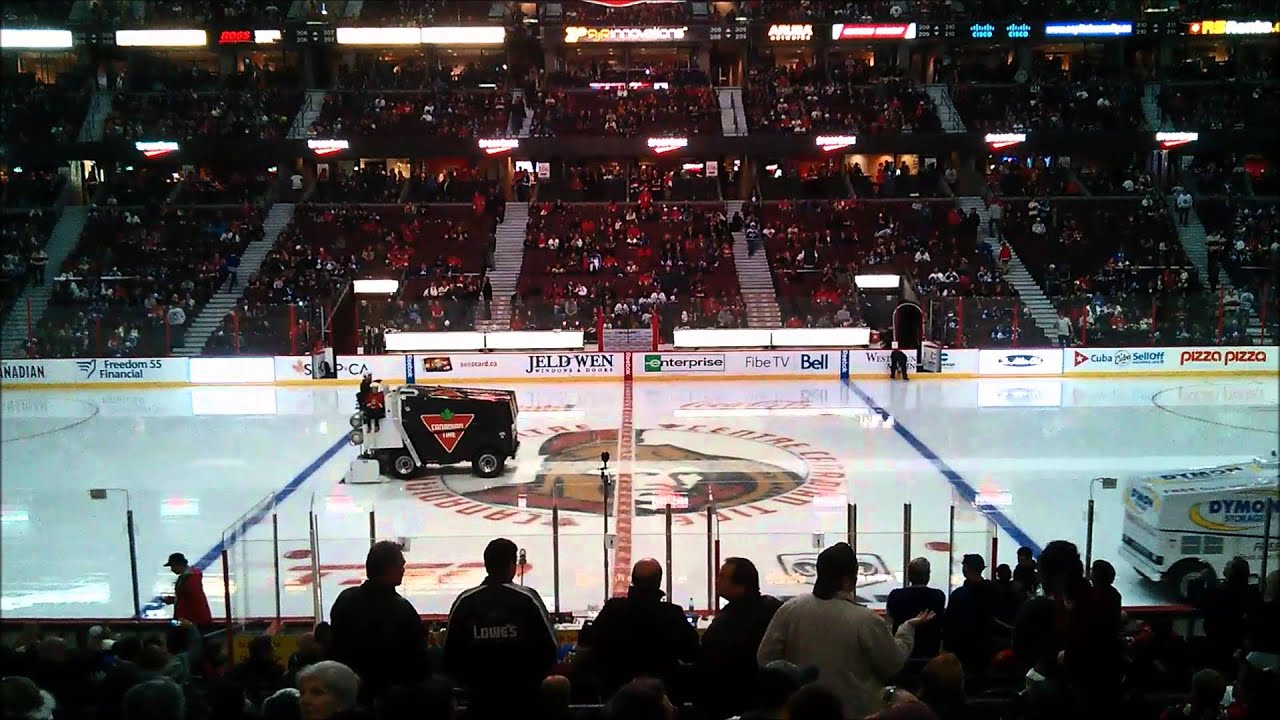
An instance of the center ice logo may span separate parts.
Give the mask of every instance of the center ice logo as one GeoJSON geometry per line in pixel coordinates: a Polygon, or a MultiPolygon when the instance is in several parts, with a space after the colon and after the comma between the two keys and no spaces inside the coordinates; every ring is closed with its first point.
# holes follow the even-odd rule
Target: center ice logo
{"type": "Polygon", "coordinates": [[[608,504],[612,514],[618,474],[630,473],[635,516],[661,516],[669,503],[677,524],[690,525],[714,505],[722,520],[767,515],[779,510],[822,503],[828,496],[846,502],[846,470],[834,454],[798,440],[764,432],[707,425],[664,424],[635,431],[634,460],[620,462],[618,429],[563,428],[522,430],[525,447],[537,448],[531,456],[522,451],[508,484],[493,486],[450,472],[407,484],[407,489],[424,502],[469,517],[527,525],[547,521],[558,489],[562,523],[573,524],[573,514],[600,515],[608,504]],[[614,455],[608,497],[599,476],[600,454],[605,450],[614,455]],[[548,434],[539,444],[533,436],[548,434]]]}

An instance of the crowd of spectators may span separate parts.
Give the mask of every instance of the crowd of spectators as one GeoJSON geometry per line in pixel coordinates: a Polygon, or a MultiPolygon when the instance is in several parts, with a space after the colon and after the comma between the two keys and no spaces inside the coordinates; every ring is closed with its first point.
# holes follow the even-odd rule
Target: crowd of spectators
{"type": "Polygon", "coordinates": [[[188,25],[195,23],[206,23],[216,27],[225,22],[247,24],[259,23],[266,24],[280,22],[289,12],[289,0],[159,0],[152,3],[147,3],[145,20],[148,24],[161,26],[188,25]]]}
{"type": "Polygon", "coordinates": [[[446,64],[438,59],[432,60],[419,55],[385,58],[379,55],[356,55],[352,64],[342,63],[337,70],[336,87],[341,90],[352,91],[444,89],[477,89],[480,84],[504,85],[506,69],[501,59],[485,62],[472,61],[461,65],[446,64]]]}
{"type": "Polygon", "coordinates": [[[75,141],[89,105],[89,97],[81,79],[71,75],[61,75],[56,82],[47,83],[28,73],[6,73],[0,83],[0,136],[5,142],[15,144],[66,143],[75,141]]]}
{"type": "Polygon", "coordinates": [[[369,165],[355,165],[349,170],[340,167],[334,170],[322,172],[317,179],[311,201],[318,203],[334,203],[339,202],[362,203],[397,203],[407,180],[398,170],[388,173],[384,165],[380,164],[369,165]]]}
{"type": "Polygon", "coordinates": [[[1146,128],[1146,121],[1142,107],[1142,85],[1127,79],[1115,79],[1077,72],[1075,80],[1064,75],[1039,77],[1014,85],[985,85],[959,84],[952,87],[952,99],[966,127],[972,132],[1022,132],[1068,130],[1130,130],[1146,128]]]}
{"type": "Polygon", "coordinates": [[[1115,584],[1116,570],[1106,559],[1086,566],[1075,544],[1057,539],[1037,551],[1020,547],[1017,564],[987,568],[982,555],[965,555],[960,564],[964,580],[948,594],[937,587],[927,558],[911,560],[902,586],[890,592],[883,617],[856,600],[862,565],[850,544],[840,542],[819,552],[811,584],[782,599],[761,593],[761,571],[747,558],[727,557],[717,572],[716,593],[726,601],[702,634],[662,590],[664,568],[653,558],[634,563],[626,592],[609,599],[572,642],[562,644],[539,592],[517,583],[521,560],[516,543],[500,537],[483,549],[484,581],[455,600],[444,633],[430,632],[413,604],[398,592],[407,575],[405,554],[395,542],[376,542],[367,551],[365,583],[345,589],[333,602],[329,620],[300,638],[293,655],[279,656],[271,636],[251,638],[246,658],[231,664],[226,643],[182,618],[162,633],[120,633],[95,625],[79,648],[34,626],[0,656],[6,712],[15,717],[193,720],[198,719],[302,718],[308,720],[497,720],[516,716],[616,720],[721,720],[728,718],[808,720],[1064,720],[1092,716],[1174,720],[1260,720],[1280,713],[1280,601],[1273,572],[1265,595],[1250,577],[1250,564],[1239,556],[1226,563],[1221,579],[1211,570],[1192,580],[1192,600],[1204,614],[1203,635],[1180,637],[1168,624],[1131,617],[1115,584]]]}
{"type": "Polygon", "coordinates": [[[363,4],[360,14],[360,21],[381,24],[393,24],[398,27],[409,26],[414,27],[456,23],[471,24],[488,20],[492,3],[487,3],[462,0],[383,0],[363,4]]]}
{"type": "Polygon", "coordinates": [[[453,137],[487,137],[512,134],[518,127],[512,127],[512,117],[523,118],[523,107],[518,103],[511,103],[506,94],[495,90],[437,89],[439,90],[332,92],[326,95],[318,117],[309,128],[312,137],[343,138],[360,136],[429,135],[453,137]]]}
{"type": "Polygon", "coordinates": [[[592,26],[655,26],[687,23],[689,17],[688,4],[684,2],[650,3],[639,3],[624,7],[616,7],[579,0],[569,0],[563,3],[564,18],[571,23],[592,26]]]}
{"type": "Polygon", "coordinates": [[[183,178],[182,185],[174,204],[183,205],[261,205],[277,175],[263,167],[230,169],[207,167],[198,167],[187,172],[183,178]]]}
{"type": "Polygon", "coordinates": [[[0,214],[0,314],[6,315],[25,287],[30,283],[43,285],[46,281],[48,258],[45,248],[56,219],[54,212],[47,210],[34,209],[23,212],[0,214]]]}
{"type": "Polygon", "coordinates": [[[1223,292],[1219,300],[1226,313],[1240,316],[1242,323],[1247,324],[1249,316],[1255,315],[1263,322],[1268,342],[1275,342],[1277,325],[1280,321],[1280,303],[1277,299],[1280,282],[1280,206],[1273,202],[1234,201],[1222,198],[1204,198],[1198,204],[1197,212],[1207,231],[1206,244],[1208,248],[1208,285],[1211,292],[1218,292],[1220,285],[1220,274],[1224,269],[1234,288],[1223,292]]]}
{"type": "MultiPolygon", "coordinates": [[[[1070,176],[1070,164],[1058,161],[1048,164],[1038,158],[1002,158],[988,168],[985,179],[988,192],[999,196],[1014,197],[1064,195],[1082,195],[1082,188],[1070,176]]],[[[1090,189],[1098,190],[1090,183],[1090,189]]]]}
{"type": "Polygon", "coordinates": [[[513,306],[512,329],[594,329],[598,312],[603,313],[605,328],[646,328],[657,313],[663,332],[686,327],[742,327],[745,323],[745,307],[739,298],[730,230],[721,205],[655,203],[648,187],[642,187],[635,205],[569,205],[560,201],[532,204],[526,234],[524,263],[513,306]]]}
{"type": "Polygon", "coordinates": [[[874,134],[897,132],[937,132],[942,127],[931,100],[923,88],[899,75],[897,71],[874,66],[857,59],[848,59],[841,65],[823,66],[800,64],[793,65],[751,66],[743,102],[751,132],[874,134]]]}
{"type": "Polygon", "coordinates": [[[298,87],[296,74],[291,70],[250,69],[221,78],[195,66],[185,69],[170,66],[150,68],[145,72],[130,73],[124,80],[123,90],[114,94],[112,107],[104,128],[104,136],[134,139],[214,137],[218,138],[279,139],[286,134],[302,103],[303,93],[298,87]]]}
{"type": "Polygon", "coordinates": [[[50,306],[23,350],[32,357],[159,357],[167,355],[181,338],[185,325],[230,275],[246,245],[262,237],[260,212],[250,209],[201,209],[171,207],[140,209],[97,208],[93,210],[77,247],[54,279],[50,306]]]}
{"type": "Polygon", "coordinates": [[[59,26],[67,21],[75,0],[12,0],[4,4],[0,14],[6,27],[19,27],[49,23],[59,26]]]}
{"type": "Polygon", "coordinates": [[[46,207],[54,204],[66,183],[66,177],[56,168],[0,168],[0,209],[17,209],[46,207]]]}
{"type": "Polygon", "coordinates": [[[554,136],[568,134],[631,136],[641,134],[652,136],[670,133],[718,134],[721,128],[719,101],[709,86],[670,87],[665,90],[555,90],[538,93],[531,105],[533,111],[531,134],[537,136],[554,136]]]}
{"type": "Polygon", "coordinates": [[[1162,128],[1170,130],[1234,130],[1264,126],[1280,113],[1280,79],[1255,83],[1230,81],[1226,82],[1185,84],[1179,83],[1166,83],[1161,86],[1158,101],[1162,128]]]}

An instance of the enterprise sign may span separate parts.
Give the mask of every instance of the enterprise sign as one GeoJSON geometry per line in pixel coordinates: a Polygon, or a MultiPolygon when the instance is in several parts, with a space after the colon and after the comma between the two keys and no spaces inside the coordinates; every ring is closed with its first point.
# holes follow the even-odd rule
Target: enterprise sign
{"type": "Polygon", "coordinates": [[[1050,37],[1114,37],[1133,35],[1134,27],[1132,22],[1059,22],[1045,24],[1045,36],[1050,37]]]}
{"type": "Polygon", "coordinates": [[[616,43],[668,42],[685,40],[688,30],[688,26],[672,27],[614,27],[592,28],[577,26],[565,27],[565,44],[590,43],[616,43]]]}
{"type": "Polygon", "coordinates": [[[1188,34],[1193,35],[1257,35],[1280,34],[1280,22],[1274,22],[1265,20],[1247,21],[1225,20],[1201,20],[1190,24],[1188,28],[1188,34]]]}

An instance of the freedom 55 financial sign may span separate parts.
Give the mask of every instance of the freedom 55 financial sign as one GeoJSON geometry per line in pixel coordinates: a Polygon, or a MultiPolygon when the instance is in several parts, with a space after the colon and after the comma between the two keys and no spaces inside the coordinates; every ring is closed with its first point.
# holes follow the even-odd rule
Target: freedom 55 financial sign
{"type": "Polygon", "coordinates": [[[188,359],[184,358],[121,358],[117,359],[94,359],[74,360],[70,359],[6,360],[0,365],[0,381],[7,385],[122,383],[186,383],[189,379],[188,359]]]}

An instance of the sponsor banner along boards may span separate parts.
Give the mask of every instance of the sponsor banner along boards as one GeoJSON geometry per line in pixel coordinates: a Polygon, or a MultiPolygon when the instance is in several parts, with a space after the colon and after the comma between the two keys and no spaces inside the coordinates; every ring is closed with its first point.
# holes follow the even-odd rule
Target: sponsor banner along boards
{"type": "MultiPolygon", "coordinates": [[[[849,350],[850,364],[849,371],[851,375],[876,374],[881,373],[887,376],[889,369],[889,360],[892,350],[849,350]]],[[[978,368],[978,351],[965,349],[941,349],[941,372],[945,374],[976,375],[978,368]]],[[[915,350],[907,350],[909,372],[917,372],[917,355],[915,350]]]]}
{"type": "Polygon", "coordinates": [[[841,351],[760,351],[728,351],[721,353],[670,352],[662,353],[635,353],[634,358],[637,362],[634,378],[638,380],[657,380],[675,377],[686,377],[700,379],[782,376],[816,376],[839,377],[841,351]]]}
{"type": "Polygon", "coordinates": [[[1275,347],[1154,347],[1150,348],[1077,348],[1064,351],[1064,370],[1066,374],[1098,373],[1213,372],[1275,372],[1280,369],[1280,354],[1275,347]]]}
{"type": "Polygon", "coordinates": [[[985,376],[1061,375],[1063,371],[1063,349],[1025,349],[1016,348],[1000,350],[978,350],[978,375],[985,376]]]}
{"type": "Polygon", "coordinates": [[[0,381],[7,385],[125,383],[187,383],[189,379],[189,367],[187,358],[95,358],[77,360],[67,359],[5,360],[0,364],[0,381]]]}
{"type": "MultiPolygon", "coordinates": [[[[335,372],[338,380],[357,381],[366,373],[372,373],[374,378],[390,382],[405,382],[408,377],[420,384],[465,380],[503,379],[508,381],[544,378],[620,378],[623,374],[623,355],[619,353],[562,353],[550,352],[533,354],[515,353],[440,353],[397,355],[343,355],[336,358],[335,372]]],[[[309,356],[283,357],[275,357],[276,381],[303,381],[313,379],[309,356]]]]}

